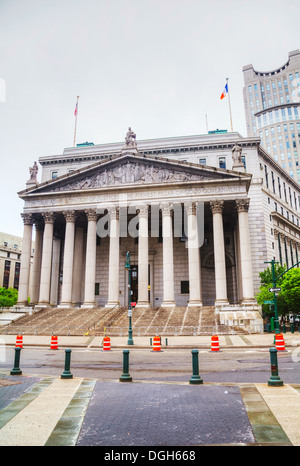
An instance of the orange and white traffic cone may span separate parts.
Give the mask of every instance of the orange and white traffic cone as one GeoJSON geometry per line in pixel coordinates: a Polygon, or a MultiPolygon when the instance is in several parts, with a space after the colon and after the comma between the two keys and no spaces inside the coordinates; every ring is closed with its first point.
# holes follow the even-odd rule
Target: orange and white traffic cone
{"type": "Polygon", "coordinates": [[[50,349],[57,350],[58,348],[58,337],[53,335],[52,334],[51,341],[50,349]]]}
{"type": "Polygon", "coordinates": [[[285,349],[285,344],[284,339],[282,334],[275,334],[275,341],[276,349],[279,351],[284,351],[285,349]]]}
{"type": "Polygon", "coordinates": [[[219,339],[217,335],[213,335],[211,338],[211,351],[219,351],[219,339]]]}
{"type": "Polygon", "coordinates": [[[155,352],[161,351],[161,344],[160,342],[161,340],[159,336],[155,336],[153,339],[153,351],[157,351],[155,352]]]}
{"type": "Polygon", "coordinates": [[[23,348],[23,336],[21,335],[17,335],[16,339],[16,343],[15,347],[18,348],[23,348]]]}
{"type": "Polygon", "coordinates": [[[110,337],[106,337],[106,335],[103,339],[103,350],[105,351],[109,351],[111,349],[110,344],[110,337]]]}

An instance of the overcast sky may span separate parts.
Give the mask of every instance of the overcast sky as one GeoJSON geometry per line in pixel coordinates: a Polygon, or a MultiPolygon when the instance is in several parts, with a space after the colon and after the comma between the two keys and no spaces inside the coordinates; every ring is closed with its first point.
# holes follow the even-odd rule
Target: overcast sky
{"type": "Polygon", "coordinates": [[[300,4],[299,0],[94,0],[0,0],[0,114],[1,206],[0,231],[20,236],[24,235],[21,214],[24,205],[16,193],[24,188],[29,176],[29,168],[40,156],[61,154],[64,148],[73,146],[75,97],[80,95],[77,128],[77,143],[88,141],[97,144],[123,141],[130,125],[139,139],[192,135],[206,133],[206,113],[209,131],[217,128],[230,130],[230,123],[227,98],[221,101],[220,97],[228,76],[234,129],[246,137],[246,132],[242,93],[243,83],[242,66],[252,63],[258,71],[272,70],[287,62],[289,51],[300,48],[300,30],[299,26],[300,4]]]}

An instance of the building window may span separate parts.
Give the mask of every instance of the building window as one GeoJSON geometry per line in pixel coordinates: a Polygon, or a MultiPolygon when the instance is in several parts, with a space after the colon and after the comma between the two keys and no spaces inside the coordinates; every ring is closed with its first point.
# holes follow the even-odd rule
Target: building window
{"type": "Polygon", "coordinates": [[[189,294],[189,281],[181,281],[181,294],[189,294]]]}
{"type": "Polygon", "coordinates": [[[10,275],[11,261],[9,261],[5,260],[4,271],[3,282],[3,286],[4,288],[8,288],[9,286],[9,279],[10,275]]]}
{"type": "Polygon", "coordinates": [[[51,178],[54,179],[58,177],[58,172],[57,171],[53,171],[51,174],[51,178]]]}
{"type": "Polygon", "coordinates": [[[219,157],[219,167],[222,168],[226,169],[226,157],[219,157]]]}
{"type": "Polygon", "coordinates": [[[268,174],[267,167],[268,166],[264,165],[265,171],[265,177],[266,187],[268,188],[269,187],[268,184],[268,174]]]}
{"type": "Polygon", "coordinates": [[[14,284],[14,288],[18,290],[19,283],[20,267],[20,263],[18,262],[15,263],[15,267],[14,284]]]}
{"type": "Polygon", "coordinates": [[[284,238],[284,245],[285,249],[286,265],[288,269],[289,267],[288,255],[287,246],[287,240],[285,236],[284,238]]]}
{"type": "Polygon", "coordinates": [[[282,267],[283,263],[282,265],[282,259],[281,244],[281,240],[280,233],[278,233],[278,246],[279,256],[279,260],[282,267]]]}
{"type": "Polygon", "coordinates": [[[204,165],[206,165],[206,158],[200,158],[199,160],[198,158],[198,163],[204,165]]]}
{"type": "Polygon", "coordinates": [[[275,184],[275,180],[273,171],[271,171],[272,183],[273,189],[273,191],[276,195],[275,184]]]}
{"type": "Polygon", "coordinates": [[[291,261],[291,265],[295,264],[294,263],[293,250],[293,245],[291,240],[290,243],[290,247],[291,261]]]}
{"type": "Polygon", "coordinates": [[[100,285],[99,283],[95,283],[95,295],[98,296],[100,295],[100,285]]]}

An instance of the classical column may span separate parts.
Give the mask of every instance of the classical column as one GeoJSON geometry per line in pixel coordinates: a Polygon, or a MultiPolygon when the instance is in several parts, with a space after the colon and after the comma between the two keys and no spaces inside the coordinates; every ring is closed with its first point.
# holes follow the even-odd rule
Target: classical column
{"type": "Polygon", "coordinates": [[[213,230],[214,252],[215,274],[216,294],[215,305],[224,305],[228,304],[227,293],[226,273],[225,250],[224,240],[223,223],[223,218],[222,214],[224,201],[222,200],[218,200],[214,201],[210,201],[210,205],[213,216],[213,230]]]}
{"type": "Polygon", "coordinates": [[[139,212],[139,228],[138,251],[138,301],[136,307],[149,307],[148,290],[148,206],[142,206],[138,208],[139,212]]]}
{"type": "Polygon", "coordinates": [[[72,296],[72,302],[78,305],[82,302],[82,293],[83,267],[84,242],[84,229],[81,227],[77,227],[75,230],[74,258],[73,269],[73,273],[72,296]]]}
{"type": "Polygon", "coordinates": [[[75,225],[76,215],[75,211],[63,211],[66,223],[65,235],[64,248],[63,273],[62,292],[60,307],[70,307],[72,304],[72,287],[73,273],[74,251],[75,229],[75,225]]]}
{"type": "Polygon", "coordinates": [[[23,234],[22,249],[21,262],[19,283],[18,294],[18,305],[27,305],[28,303],[27,299],[29,294],[30,263],[31,254],[32,236],[32,228],[33,222],[31,214],[21,214],[23,219],[24,227],[23,234]]]}
{"type": "Polygon", "coordinates": [[[105,307],[113,307],[119,305],[119,248],[120,229],[119,222],[119,209],[115,207],[108,210],[110,218],[110,232],[109,261],[109,278],[108,297],[108,301],[105,307]]]}
{"type": "Polygon", "coordinates": [[[163,298],[162,307],[171,307],[175,306],[174,291],[174,275],[173,252],[173,239],[172,216],[172,210],[169,204],[166,203],[161,205],[162,215],[162,225],[163,247],[163,298]]]}
{"type": "Polygon", "coordinates": [[[198,237],[198,229],[196,211],[196,204],[191,202],[185,205],[187,215],[188,237],[187,247],[188,247],[189,280],[189,301],[188,306],[202,306],[201,293],[201,278],[200,251],[198,237]]]}
{"type": "Polygon", "coordinates": [[[242,199],[240,200],[236,200],[236,203],[238,214],[239,240],[240,246],[241,270],[242,280],[242,288],[243,292],[242,301],[243,304],[255,304],[253,282],[252,262],[250,240],[249,228],[248,219],[249,199],[242,199]]]}
{"type": "Polygon", "coordinates": [[[59,299],[60,277],[60,260],[61,244],[62,240],[54,235],[52,245],[52,255],[51,274],[50,297],[50,301],[51,305],[58,306],[59,299]]]}
{"type": "Polygon", "coordinates": [[[98,217],[96,212],[94,209],[86,211],[88,222],[87,234],[86,253],[85,283],[84,300],[83,307],[91,307],[95,306],[95,285],[96,263],[96,239],[97,219],[98,217]]]}
{"type": "Polygon", "coordinates": [[[53,213],[44,213],[43,216],[45,224],[43,238],[43,245],[42,254],[41,271],[40,286],[39,301],[39,305],[49,305],[50,301],[50,289],[51,275],[52,259],[53,237],[54,216],[53,213]]]}
{"type": "Polygon", "coordinates": [[[34,257],[31,272],[31,290],[30,299],[33,304],[37,304],[39,299],[40,280],[41,268],[42,249],[43,239],[43,226],[41,221],[35,221],[35,230],[36,228],[35,234],[34,257]]]}

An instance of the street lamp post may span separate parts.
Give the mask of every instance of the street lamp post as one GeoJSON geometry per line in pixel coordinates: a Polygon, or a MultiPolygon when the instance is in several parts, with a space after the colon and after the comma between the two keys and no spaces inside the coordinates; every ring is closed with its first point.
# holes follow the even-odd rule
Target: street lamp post
{"type": "MultiPolygon", "coordinates": [[[[274,308],[275,312],[274,326],[275,334],[279,334],[280,333],[279,322],[278,313],[277,296],[275,291],[273,293],[274,308]]],[[[273,259],[269,262],[264,262],[270,264],[271,264],[272,276],[273,286],[274,290],[276,287],[276,281],[277,279],[275,277],[275,263],[279,263],[273,259]]]]}
{"type": "Polygon", "coordinates": [[[132,316],[131,297],[131,273],[130,258],[130,254],[128,250],[126,257],[126,262],[125,267],[128,271],[128,309],[129,325],[128,336],[128,340],[127,344],[129,345],[133,345],[132,332],[132,316]]]}

